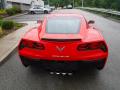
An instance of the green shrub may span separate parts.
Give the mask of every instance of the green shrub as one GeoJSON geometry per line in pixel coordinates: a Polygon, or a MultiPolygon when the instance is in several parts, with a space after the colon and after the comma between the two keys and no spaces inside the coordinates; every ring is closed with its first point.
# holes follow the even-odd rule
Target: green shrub
{"type": "Polygon", "coordinates": [[[0,9],[0,20],[4,18],[3,17],[7,15],[7,14],[6,10],[2,9],[0,9]]]}
{"type": "Polygon", "coordinates": [[[17,23],[15,22],[14,24],[15,28],[13,29],[17,29],[16,30],[22,27],[24,25],[21,23],[17,23]]]}
{"type": "Polygon", "coordinates": [[[14,12],[13,8],[9,8],[7,9],[6,10],[7,14],[10,15],[10,16],[15,14],[15,10],[14,12]]]}
{"type": "Polygon", "coordinates": [[[14,6],[14,7],[6,9],[7,14],[11,16],[12,15],[19,13],[21,13],[22,12],[20,8],[21,7],[14,6]]]}
{"type": "Polygon", "coordinates": [[[4,19],[3,18],[0,14],[0,20],[4,19]]]}
{"type": "Polygon", "coordinates": [[[0,38],[3,33],[2,29],[0,27],[0,38]]]}
{"type": "Polygon", "coordinates": [[[15,13],[15,14],[20,13],[22,12],[20,7],[16,6],[15,6],[12,8],[15,13]]]}
{"type": "Polygon", "coordinates": [[[7,14],[6,10],[2,9],[0,11],[0,15],[6,15],[7,14]]]}
{"type": "Polygon", "coordinates": [[[10,30],[14,28],[14,22],[12,21],[3,21],[1,27],[3,30],[10,30]]]}
{"type": "Polygon", "coordinates": [[[1,26],[3,21],[1,19],[0,22],[0,28],[1,26]]]}

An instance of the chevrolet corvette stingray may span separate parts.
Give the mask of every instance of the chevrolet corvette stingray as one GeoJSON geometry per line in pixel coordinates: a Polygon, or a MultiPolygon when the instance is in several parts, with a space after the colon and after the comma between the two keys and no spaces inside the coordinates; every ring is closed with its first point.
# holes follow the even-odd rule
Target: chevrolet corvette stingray
{"type": "Polygon", "coordinates": [[[88,63],[92,64],[99,70],[103,69],[106,63],[108,55],[108,48],[104,39],[100,32],[94,27],[93,26],[94,21],[91,20],[87,22],[87,21],[83,15],[77,14],[49,14],[51,15],[47,15],[42,22],[40,22],[38,27],[30,30],[23,36],[18,46],[19,55],[23,65],[27,67],[28,66],[34,64],[37,62],[41,63],[42,66],[47,67],[55,68],[64,70],[65,69],[69,67],[75,68],[73,67],[79,67],[82,62],[88,63]]]}

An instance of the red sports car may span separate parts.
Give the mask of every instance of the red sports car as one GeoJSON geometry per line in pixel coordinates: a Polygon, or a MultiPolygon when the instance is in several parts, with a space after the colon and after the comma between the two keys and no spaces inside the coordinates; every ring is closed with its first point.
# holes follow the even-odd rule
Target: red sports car
{"type": "Polygon", "coordinates": [[[84,17],[84,16],[77,14],[51,14],[47,16],[46,16],[42,22],[40,24],[38,28],[34,28],[28,31],[21,40],[18,47],[19,51],[19,55],[24,66],[28,66],[32,64],[34,64],[34,62],[40,62],[42,66],[48,67],[48,66],[56,68],[62,68],[63,71],[65,69],[69,67],[75,68],[73,67],[79,67],[82,62],[86,62],[95,65],[96,68],[100,70],[104,68],[108,55],[108,49],[105,41],[103,37],[100,32],[90,25],[94,23],[94,21],[91,21],[87,22],[87,21],[84,17]]]}

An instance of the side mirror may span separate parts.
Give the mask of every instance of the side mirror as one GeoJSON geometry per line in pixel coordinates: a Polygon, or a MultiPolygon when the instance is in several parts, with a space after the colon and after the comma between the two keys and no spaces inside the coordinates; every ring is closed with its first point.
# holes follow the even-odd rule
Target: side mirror
{"type": "Polygon", "coordinates": [[[88,20],[88,24],[94,24],[96,22],[94,20],[90,20],[89,22],[88,20]]]}
{"type": "Polygon", "coordinates": [[[44,21],[40,20],[37,20],[37,23],[42,23],[44,21]]]}

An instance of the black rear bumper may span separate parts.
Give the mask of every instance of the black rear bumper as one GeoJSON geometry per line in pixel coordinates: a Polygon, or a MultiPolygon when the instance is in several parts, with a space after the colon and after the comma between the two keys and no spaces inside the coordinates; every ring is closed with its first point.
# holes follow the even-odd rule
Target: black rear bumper
{"type": "Polygon", "coordinates": [[[24,59],[24,61],[28,61],[30,64],[37,65],[38,67],[38,65],[43,68],[50,70],[59,71],[75,71],[80,69],[81,68],[88,68],[93,66],[99,62],[103,60],[106,60],[104,59],[100,60],[96,60],[84,61],[57,61],[53,60],[49,61],[50,60],[44,60],[30,59],[26,58],[22,56],[20,56],[22,62],[24,59]]]}

